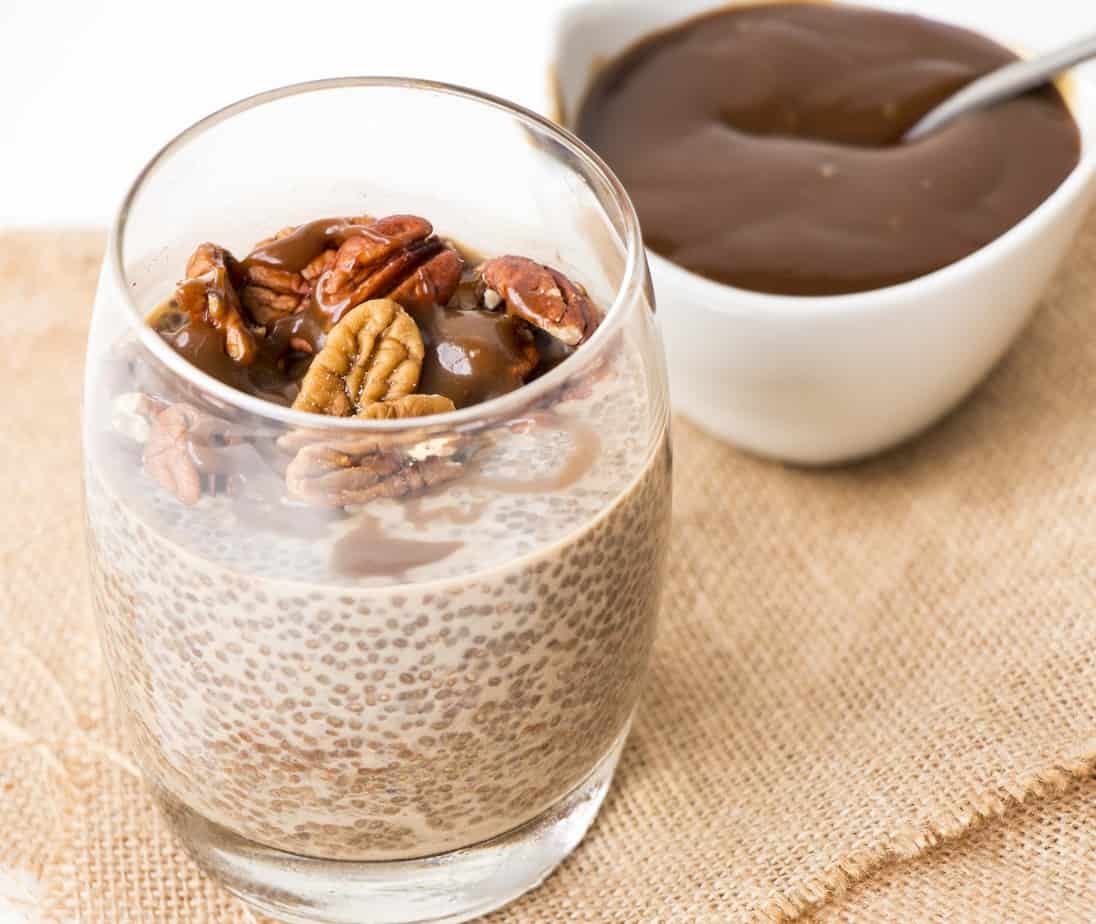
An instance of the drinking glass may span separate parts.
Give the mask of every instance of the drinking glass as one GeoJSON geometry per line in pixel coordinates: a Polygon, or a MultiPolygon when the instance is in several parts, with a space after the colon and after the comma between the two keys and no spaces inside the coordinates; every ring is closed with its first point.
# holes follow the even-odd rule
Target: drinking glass
{"type": "Polygon", "coordinates": [[[505,903],[540,882],[581,840],[607,792],[639,695],[655,630],[671,507],[667,387],[637,218],[619,182],[580,140],[533,113],[482,93],[418,80],[352,77],[287,87],[238,102],[187,129],[162,149],[137,177],[115,220],[95,305],[85,384],[85,479],[92,585],[103,645],[136,760],[175,834],[204,868],[257,909],[279,920],[354,924],[467,920],[505,903]],[[327,215],[412,213],[427,217],[439,232],[484,255],[516,253],[550,264],[585,286],[605,317],[592,339],[544,376],[509,394],[449,413],[411,420],[368,421],[310,415],[235,390],[187,363],[144,320],[170,294],[190,252],[209,239],[240,255],[277,229],[327,215]],[[345,478],[380,485],[373,499],[342,502],[345,478]],[[293,478],[315,491],[315,505],[286,489],[293,478]]]}

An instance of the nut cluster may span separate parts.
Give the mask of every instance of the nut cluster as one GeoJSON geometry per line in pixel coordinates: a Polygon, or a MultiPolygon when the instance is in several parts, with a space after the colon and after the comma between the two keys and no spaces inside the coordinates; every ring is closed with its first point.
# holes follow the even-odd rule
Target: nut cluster
{"type": "MultiPolygon", "coordinates": [[[[222,359],[245,375],[252,366],[289,381],[290,364],[299,371],[292,408],[322,415],[379,420],[427,417],[456,409],[450,396],[419,392],[426,350],[420,321],[425,312],[453,309],[510,317],[520,348],[504,372],[519,385],[535,373],[540,357],[533,333],[558,342],[557,352],[573,350],[591,337],[600,319],[585,290],[555,269],[521,256],[499,256],[470,269],[456,246],[436,235],[430,222],[420,216],[398,214],[376,219],[363,216],[322,220],[285,228],[259,243],[242,261],[217,244],[203,243],[193,252],[172,302],[173,312],[220,343],[222,359]]],[[[286,489],[291,497],[332,507],[412,493],[455,476],[468,448],[453,439],[405,445],[385,435],[332,441],[312,431],[297,431],[276,441],[277,450],[293,456],[284,469],[286,489]]],[[[210,444],[210,433],[228,425],[189,404],[141,405],[141,425],[147,437],[143,458],[146,471],[184,504],[194,504],[206,491],[197,459],[226,443],[210,444]]]]}

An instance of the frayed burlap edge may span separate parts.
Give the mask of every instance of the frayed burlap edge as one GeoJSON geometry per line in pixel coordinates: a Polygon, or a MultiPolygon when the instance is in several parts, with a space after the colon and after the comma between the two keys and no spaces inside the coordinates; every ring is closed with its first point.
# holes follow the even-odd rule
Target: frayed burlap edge
{"type": "Polygon", "coordinates": [[[875,844],[855,850],[785,893],[773,895],[753,916],[754,924],[785,924],[801,919],[867,881],[890,865],[908,862],[923,857],[942,844],[956,841],[985,825],[1005,820],[1014,810],[1039,800],[1062,795],[1085,780],[1096,777],[1096,738],[1074,753],[1065,755],[1042,768],[1009,775],[1003,782],[941,807],[930,817],[885,836],[875,844]]]}

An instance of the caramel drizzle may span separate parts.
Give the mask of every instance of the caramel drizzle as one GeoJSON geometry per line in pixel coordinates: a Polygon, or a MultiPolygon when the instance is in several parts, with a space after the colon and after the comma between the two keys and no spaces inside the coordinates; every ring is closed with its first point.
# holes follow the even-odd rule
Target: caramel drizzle
{"type": "Polygon", "coordinates": [[[553,493],[565,490],[577,483],[591,470],[600,454],[601,439],[596,430],[586,422],[573,418],[566,418],[550,412],[542,412],[530,416],[529,420],[536,427],[569,433],[574,439],[574,449],[558,472],[548,476],[526,479],[514,479],[485,475],[481,470],[471,475],[463,484],[505,494],[532,494],[553,493]]]}

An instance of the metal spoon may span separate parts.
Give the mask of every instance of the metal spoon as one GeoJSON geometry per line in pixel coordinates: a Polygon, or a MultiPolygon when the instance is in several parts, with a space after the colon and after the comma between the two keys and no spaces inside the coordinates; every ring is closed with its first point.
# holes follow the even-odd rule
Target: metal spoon
{"type": "Polygon", "coordinates": [[[1036,57],[1017,61],[995,70],[974,81],[933,109],[904,134],[903,141],[912,141],[947,124],[959,116],[1020,94],[1049,80],[1062,71],[1096,55],[1096,33],[1036,57]]]}

